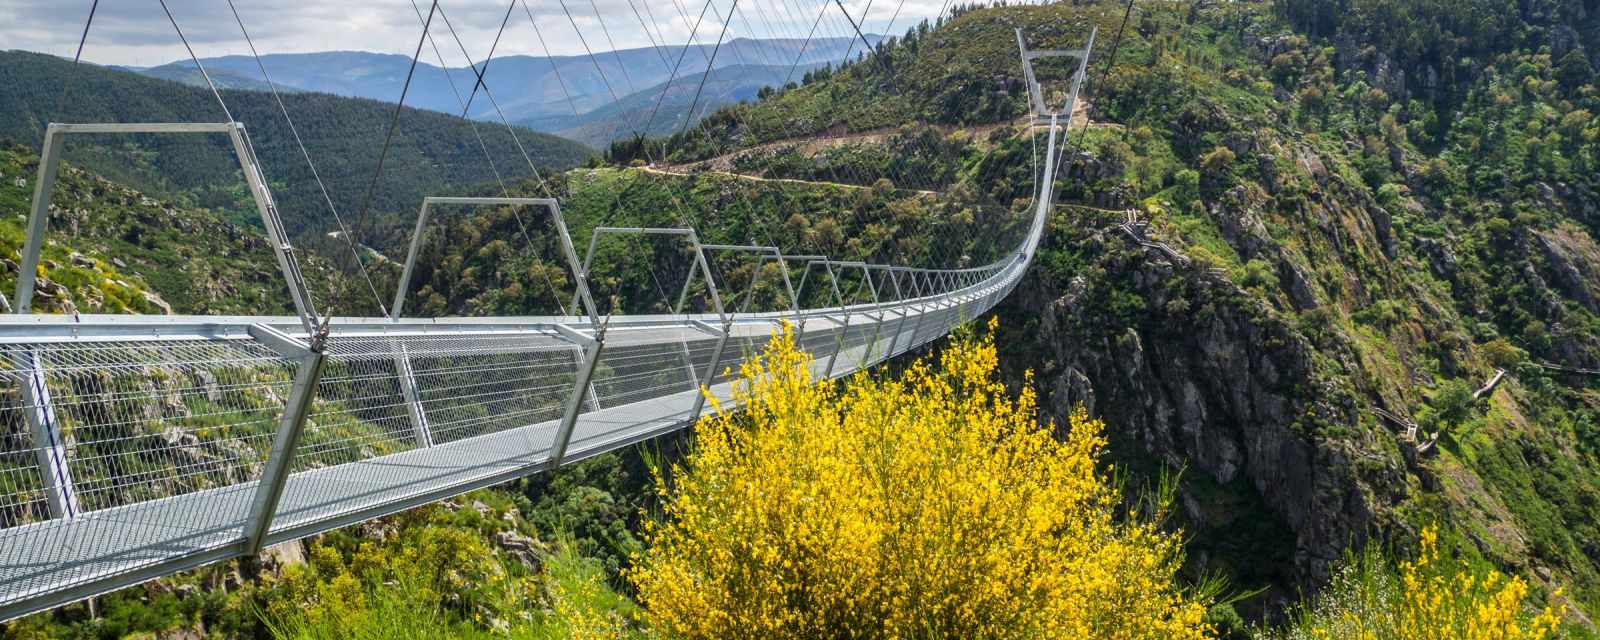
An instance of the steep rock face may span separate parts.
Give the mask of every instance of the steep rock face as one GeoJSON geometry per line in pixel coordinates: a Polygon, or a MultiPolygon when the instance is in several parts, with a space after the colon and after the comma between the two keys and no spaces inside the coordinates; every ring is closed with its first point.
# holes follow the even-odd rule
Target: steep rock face
{"type": "MultiPolygon", "coordinates": [[[[1300,586],[1321,583],[1349,545],[1359,546],[1388,519],[1387,510],[1403,498],[1408,484],[1400,460],[1377,446],[1338,436],[1357,421],[1358,405],[1343,383],[1319,373],[1312,345],[1245,291],[1205,267],[1176,266],[1159,254],[1132,249],[1120,236],[1096,233],[1076,241],[1076,249],[1099,257],[1078,276],[1063,280],[1038,271],[1017,292],[1002,317],[1021,322],[1041,349],[1011,360],[1013,367],[1036,370],[1042,405],[1059,425],[1079,403],[1106,421],[1114,447],[1133,447],[1171,469],[1186,469],[1218,485],[1252,488],[1273,518],[1294,534],[1291,566],[1280,569],[1300,586]],[[1117,306],[1139,310],[1127,318],[1105,311],[1117,306]],[[1122,301],[1107,305],[1109,291],[1124,291],[1122,301]]],[[[1179,502],[1190,530],[1237,526],[1206,511],[1206,503],[1187,482],[1180,486],[1179,502]]]]}

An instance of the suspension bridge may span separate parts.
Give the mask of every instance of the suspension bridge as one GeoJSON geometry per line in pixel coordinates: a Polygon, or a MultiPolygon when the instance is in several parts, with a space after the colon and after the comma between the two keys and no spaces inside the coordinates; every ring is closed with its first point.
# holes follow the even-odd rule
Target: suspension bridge
{"type": "Polygon", "coordinates": [[[0,316],[0,415],[26,437],[3,441],[0,493],[0,621],[204,565],[256,554],[263,548],[559,467],[686,427],[710,410],[737,410],[731,374],[787,323],[813,358],[809,365],[817,379],[839,378],[915,349],[991,309],[1020,283],[1039,246],[1053,202],[1055,175],[1093,41],[1073,51],[1032,51],[1016,32],[1035,122],[1047,140],[1022,241],[985,266],[957,268],[899,265],[786,253],[781,247],[703,243],[695,228],[595,228],[586,243],[572,237],[558,198],[432,196],[421,203],[398,285],[382,317],[331,319],[318,313],[245,125],[231,120],[212,123],[54,123],[46,130],[11,315],[0,316]],[[288,316],[59,315],[32,312],[33,293],[64,143],[77,134],[223,135],[230,142],[296,312],[288,316]],[[438,208],[510,207],[548,222],[571,283],[571,304],[557,315],[517,317],[404,317],[425,225],[438,208]],[[693,263],[671,314],[611,316],[596,305],[590,269],[602,236],[658,237],[683,244],[693,263]],[[747,294],[735,310],[727,281],[711,269],[713,255],[744,254],[779,270],[786,308],[751,311],[747,294]],[[1032,64],[1050,56],[1072,58],[1077,65],[1065,105],[1047,106],[1032,64]],[[686,309],[692,282],[708,308],[686,309]]]}

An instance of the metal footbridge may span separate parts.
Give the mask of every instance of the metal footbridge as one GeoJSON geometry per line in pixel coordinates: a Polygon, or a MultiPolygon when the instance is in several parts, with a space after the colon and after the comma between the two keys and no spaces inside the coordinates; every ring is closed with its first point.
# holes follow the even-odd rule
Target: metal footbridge
{"type": "MultiPolygon", "coordinates": [[[[423,205],[389,317],[325,320],[316,314],[244,126],[229,124],[53,124],[46,135],[12,315],[0,316],[0,416],[13,436],[0,440],[0,621],[207,564],[258,553],[263,548],[554,468],[683,428],[714,407],[735,411],[730,369],[756,355],[785,323],[792,327],[817,379],[838,378],[914,349],[991,309],[1020,283],[1043,236],[1057,162],[1043,166],[1032,219],[1020,244],[997,262],[972,269],[928,269],[787,255],[774,248],[701,244],[693,229],[598,228],[594,234],[674,235],[692,247],[694,270],[712,305],[702,313],[608,317],[597,310],[588,285],[594,239],[581,259],[556,200],[515,198],[430,198],[423,205]],[[163,316],[38,314],[29,312],[63,140],[73,134],[107,132],[229,136],[299,314],[292,316],[163,316]],[[517,206],[551,221],[577,296],[571,315],[546,317],[402,318],[422,230],[432,208],[444,206],[517,206]],[[790,308],[758,312],[726,309],[706,257],[720,251],[744,251],[780,267],[790,308]],[[800,309],[800,289],[825,286],[831,305],[800,309]],[[862,296],[847,296],[839,287],[853,275],[862,296]]],[[[1048,130],[1047,158],[1054,158],[1077,85],[1067,106],[1039,117],[1048,130]]],[[[1087,58],[1087,52],[1025,52],[1024,61],[1053,54],[1087,58]]]]}

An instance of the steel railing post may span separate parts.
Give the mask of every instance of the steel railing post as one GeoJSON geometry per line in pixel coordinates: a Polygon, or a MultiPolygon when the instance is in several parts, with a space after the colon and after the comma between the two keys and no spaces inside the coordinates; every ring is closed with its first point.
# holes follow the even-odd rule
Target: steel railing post
{"type": "Polygon", "coordinates": [[[58,519],[68,519],[76,516],[80,510],[65,440],[55,413],[40,351],[29,350],[22,353],[17,367],[27,373],[27,380],[20,388],[37,464],[43,481],[50,517],[58,519]]]}
{"type": "Polygon", "coordinates": [[[414,438],[419,449],[434,446],[425,407],[420,396],[407,343],[402,339],[392,339],[390,342],[393,347],[397,376],[410,414],[414,438]]]}
{"type": "Polygon", "coordinates": [[[900,351],[896,351],[900,336],[903,332],[904,325],[909,314],[903,310],[904,295],[899,283],[898,272],[890,267],[884,271],[891,285],[896,299],[896,307],[893,311],[900,315],[900,319],[890,340],[889,349],[886,353],[886,358],[899,355],[900,351]]]}
{"type": "Polygon", "coordinates": [[[284,228],[279,212],[243,123],[231,123],[228,133],[233,144],[246,182],[251,189],[253,199],[290,294],[291,299],[308,335],[317,335],[319,319],[287,232],[284,228]]]}
{"type": "MultiPolygon", "coordinates": [[[[604,347],[605,325],[597,328],[595,336],[588,339],[587,343],[580,343],[584,353],[584,358],[577,373],[573,388],[569,393],[546,466],[549,470],[559,467],[566,455],[585,396],[592,394],[592,380],[604,347]]],[[[562,333],[571,337],[578,332],[570,328],[562,333]]]]}
{"type": "Polygon", "coordinates": [[[914,325],[908,349],[919,346],[923,343],[918,341],[922,336],[922,331],[926,318],[929,313],[927,305],[931,304],[922,282],[918,277],[919,273],[911,270],[911,283],[913,287],[913,293],[920,302],[917,304],[918,312],[918,317],[914,325]]]}
{"type": "Polygon", "coordinates": [[[38,267],[48,224],[49,202],[58,171],[64,144],[63,132],[57,124],[52,123],[47,127],[46,136],[43,144],[30,215],[15,296],[14,308],[16,313],[22,314],[31,312],[31,301],[33,296],[38,267]]]}
{"type": "Polygon", "coordinates": [[[298,443],[315,396],[325,360],[324,349],[325,334],[314,334],[309,343],[301,343],[265,325],[258,324],[251,327],[251,334],[263,342],[299,363],[290,393],[286,401],[261,478],[256,488],[251,508],[243,529],[245,554],[254,556],[264,547],[298,448],[298,443]],[[297,348],[299,353],[287,351],[297,348]]]}
{"type": "Polygon", "coordinates": [[[824,260],[823,265],[828,275],[830,287],[843,313],[843,320],[841,324],[840,333],[833,352],[830,356],[824,374],[824,379],[831,379],[838,356],[844,347],[849,330],[851,317],[847,304],[838,285],[836,276],[828,262],[824,260]]]}
{"type": "Polygon", "coordinates": [[[868,343],[870,345],[864,352],[860,363],[862,367],[868,366],[876,361],[874,353],[880,348],[882,330],[885,323],[885,309],[878,292],[877,283],[873,278],[870,266],[863,263],[862,267],[869,289],[877,316],[875,320],[872,337],[868,343]]]}
{"type": "Polygon", "coordinates": [[[732,321],[725,321],[721,330],[721,334],[716,343],[704,377],[705,384],[698,389],[690,415],[690,422],[696,422],[703,411],[706,395],[712,393],[725,348],[731,337],[732,329],[732,321]]]}

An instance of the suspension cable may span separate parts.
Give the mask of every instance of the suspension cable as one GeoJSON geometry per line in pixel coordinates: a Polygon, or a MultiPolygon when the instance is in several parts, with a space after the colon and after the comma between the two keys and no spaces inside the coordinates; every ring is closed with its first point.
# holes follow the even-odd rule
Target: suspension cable
{"type": "Polygon", "coordinates": [[[374,175],[366,191],[356,222],[356,228],[360,230],[364,225],[386,160],[405,100],[415,72],[422,48],[426,40],[433,16],[438,9],[438,0],[433,0],[429,13],[424,22],[423,32],[418,41],[402,90],[399,100],[396,104],[380,153],[374,175]]]}
{"type": "MultiPolygon", "coordinates": [[[[594,65],[614,103],[620,103],[620,98],[612,86],[608,78],[604,73],[598,61],[566,3],[565,0],[557,0],[579,39],[590,61],[594,65]]],[[[617,127],[620,126],[620,118],[613,125],[609,138],[615,139],[617,127]]]]}
{"type": "MultiPolygon", "coordinates": [[[[1128,0],[1124,14],[1113,42],[1112,49],[1106,63],[1102,67],[1099,79],[1093,86],[1097,87],[1105,81],[1117,57],[1124,30],[1129,20],[1134,4],[1134,0],[1128,0]]],[[[1089,128],[1086,123],[1084,131],[1080,136],[1079,145],[1083,143],[1089,128]]]]}
{"type": "MultiPolygon", "coordinates": [[[[511,125],[481,74],[479,74],[478,81],[485,94],[528,166],[538,184],[547,197],[553,197],[547,182],[532,161],[515,130],[511,125]]],[[[535,251],[535,245],[519,212],[513,207],[511,212],[525,241],[529,245],[530,253],[540,273],[558,306],[562,316],[567,316],[566,306],[561,302],[561,295],[535,251]]],[[[440,8],[439,15],[464,56],[470,61],[470,54],[444,11],[440,8]]],[[[502,181],[501,188],[509,197],[509,192],[502,181]]],[[[485,59],[484,70],[486,70],[491,59],[485,59]]],[[[470,126],[477,126],[472,121],[468,120],[470,126]]],[[[488,150],[484,146],[484,151],[488,159],[488,150]]],[[[488,161],[493,164],[492,158],[488,161]]]]}
{"type": "MultiPolygon", "coordinates": [[[[492,60],[501,38],[509,21],[512,11],[517,4],[517,0],[511,0],[497,32],[481,70],[477,66],[470,58],[466,59],[469,65],[473,69],[476,76],[476,81],[463,106],[462,118],[466,118],[478,90],[484,86],[484,80],[489,64],[492,60]]],[[[447,68],[445,72],[448,77],[447,68]]]]}
{"type": "Polygon", "coordinates": [[[561,94],[567,97],[567,106],[572,107],[572,115],[578,115],[578,104],[572,100],[572,93],[567,91],[567,81],[561,78],[561,65],[556,64],[555,56],[550,55],[550,46],[544,42],[544,33],[539,27],[539,22],[533,19],[533,10],[529,9],[527,0],[522,0],[522,12],[528,15],[528,24],[533,25],[533,35],[539,39],[539,47],[544,49],[544,59],[550,61],[550,72],[556,74],[556,84],[561,85],[561,94]]]}
{"type": "MultiPolygon", "coordinates": [[[[469,126],[497,184],[503,193],[508,194],[505,182],[492,155],[488,150],[486,143],[474,120],[467,118],[463,115],[469,126]]],[[[460,106],[466,111],[468,107],[467,100],[461,95],[448,70],[449,66],[443,56],[430,30],[426,37],[444,73],[447,83],[460,106]]],[[[415,0],[410,1],[419,23],[423,21],[423,16],[415,0]]],[[[470,65],[472,60],[468,59],[470,65]]]]}
{"type": "Polygon", "coordinates": [[[232,0],[226,1],[239,26],[254,59],[269,87],[280,112],[283,116],[299,150],[310,170],[326,205],[334,217],[347,246],[361,273],[369,290],[383,315],[388,315],[383,301],[366,269],[351,232],[333,202],[325,184],[303,141],[301,136],[288,111],[277,86],[270,76],[256,47],[232,0]]]}
{"type": "MultiPolygon", "coordinates": [[[[690,33],[688,41],[680,52],[672,74],[674,78],[682,64],[684,58],[692,47],[692,41],[702,22],[706,12],[710,6],[710,0],[707,0],[693,26],[690,33]]],[[[650,129],[666,95],[667,91],[663,91],[657,98],[656,104],[654,105],[643,129],[647,134],[650,129]]],[[[663,157],[667,155],[664,148],[663,157]]]]}
{"type": "Polygon", "coordinates": [[[205,68],[201,63],[187,40],[165,0],[159,0],[162,7],[179,38],[197,68],[223,111],[227,122],[234,122],[233,116],[205,68]]]}
{"type": "Polygon", "coordinates": [[[86,43],[97,9],[99,0],[93,0],[81,33],[72,64],[65,78],[55,106],[52,112],[56,116],[60,115],[71,88],[73,81],[76,77],[86,43]]]}
{"type": "MultiPolygon", "coordinates": [[[[685,121],[683,132],[686,135],[693,118],[694,112],[705,85],[714,66],[715,59],[727,32],[731,18],[731,14],[728,19],[722,20],[723,24],[719,37],[710,57],[711,61],[708,64],[688,110],[688,116],[685,121]]],[[[732,7],[737,10],[739,0],[733,0],[732,7]]]]}

